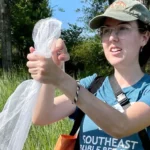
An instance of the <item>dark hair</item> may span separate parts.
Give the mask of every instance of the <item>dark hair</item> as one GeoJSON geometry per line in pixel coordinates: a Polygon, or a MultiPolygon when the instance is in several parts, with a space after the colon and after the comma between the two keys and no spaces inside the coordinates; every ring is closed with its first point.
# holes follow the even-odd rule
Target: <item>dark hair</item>
{"type": "Polygon", "coordinates": [[[139,30],[140,33],[143,33],[147,31],[150,31],[150,26],[149,26],[141,21],[139,20],[137,20],[137,23],[139,30]]]}
{"type": "MultiPolygon", "coordinates": [[[[150,38],[147,43],[143,48],[141,52],[140,50],[139,57],[139,63],[141,67],[145,66],[147,62],[150,57],[150,38]]],[[[145,33],[146,31],[150,31],[150,26],[146,25],[146,24],[139,20],[137,20],[137,23],[139,28],[139,32],[141,33],[145,33]]]]}

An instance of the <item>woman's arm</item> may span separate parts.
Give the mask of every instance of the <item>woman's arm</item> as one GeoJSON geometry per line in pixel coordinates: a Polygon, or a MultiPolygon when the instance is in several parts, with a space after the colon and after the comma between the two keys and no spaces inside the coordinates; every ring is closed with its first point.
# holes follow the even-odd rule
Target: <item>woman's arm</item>
{"type": "Polygon", "coordinates": [[[54,98],[55,94],[55,87],[53,85],[49,84],[43,84],[40,90],[40,92],[38,98],[37,103],[34,109],[32,120],[33,123],[37,125],[45,125],[50,124],[66,117],[70,115],[75,111],[76,107],[76,106],[72,104],[70,100],[64,95],[59,96],[54,98]]]}
{"type": "MultiPolygon", "coordinates": [[[[49,124],[59,120],[71,114],[75,111],[76,106],[72,104],[70,100],[64,95],[54,98],[55,92],[55,86],[54,86],[51,84],[42,84],[38,97],[37,103],[34,109],[33,114],[32,120],[34,124],[43,125],[49,124]]],[[[53,61],[57,67],[62,68],[63,63],[68,60],[69,60],[70,57],[67,51],[67,49],[62,39],[59,39],[53,43],[51,49],[52,53],[52,57],[51,57],[53,61]]],[[[31,52],[27,57],[29,60],[27,64],[28,67],[28,65],[30,66],[31,65],[31,67],[29,67],[29,72],[31,72],[31,76],[37,75],[38,71],[42,72],[42,68],[43,66],[47,66],[46,70],[50,70],[50,69],[46,62],[41,60],[37,61],[35,55],[31,54],[36,50],[32,47],[30,47],[30,52],[31,52]],[[32,67],[32,65],[36,63],[38,68],[32,67]]],[[[47,60],[42,57],[41,56],[42,60],[47,60]]]]}
{"type": "MultiPolygon", "coordinates": [[[[133,134],[150,125],[150,118],[149,120],[150,112],[150,107],[142,102],[138,102],[131,106],[123,113],[121,113],[110,106],[104,103],[98,99],[92,94],[82,87],[81,88],[79,93],[78,102],[75,104],[84,111],[94,122],[106,132],[112,136],[117,138],[121,138],[133,134]]],[[[41,111],[38,110],[44,110],[44,114],[47,116],[41,123],[45,124],[54,122],[70,114],[75,110],[75,106],[73,106],[69,100],[73,101],[76,92],[77,84],[75,80],[67,74],[61,70],[51,58],[45,58],[42,56],[31,54],[28,57],[29,61],[26,65],[29,67],[29,71],[34,79],[46,84],[50,84],[54,85],[62,91],[66,96],[59,97],[54,100],[49,100],[51,101],[46,100],[50,94],[48,89],[45,95],[46,95],[45,102],[43,102],[42,97],[42,93],[40,98],[39,105],[36,110],[36,114],[40,114],[37,116],[40,116],[41,111]],[[49,107],[47,103],[51,104],[49,107]],[[50,109],[54,110],[52,113],[50,109]]],[[[40,121],[42,117],[39,117],[40,121]]]]}
{"type": "MultiPolygon", "coordinates": [[[[82,87],[81,88],[79,94],[78,100],[76,104],[81,109],[100,127],[106,132],[112,136],[116,138],[120,138],[136,133],[141,130],[150,125],[150,107],[144,103],[142,102],[138,102],[131,106],[123,113],[121,113],[117,110],[99,100],[92,94],[82,87]]],[[[58,73],[61,74],[58,86],[69,98],[72,102],[75,96],[76,88],[77,85],[75,80],[68,75],[60,71],[62,73],[58,73]]]]}

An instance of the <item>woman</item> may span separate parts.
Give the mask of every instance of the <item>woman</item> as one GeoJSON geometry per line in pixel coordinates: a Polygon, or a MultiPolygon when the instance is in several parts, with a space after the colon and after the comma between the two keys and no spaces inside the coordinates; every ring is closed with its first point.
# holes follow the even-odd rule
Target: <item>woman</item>
{"type": "MultiPolygon", "coordinates": [[[[50,124],[70,115],[74,113],[77,106],[86,114],[81,125],[79,138],[81,150],[111,150],[115,149],[120,150],[144,150],[142,143],[137,133],[145,128],[149,136],[150,134],[150,111],[150,76],[142,72],[140,65],[144,65],[149,57],[149,52],[146,46],[149,42],[150,32],[149,34],[150,16],[149,11],[140,3],[134,0],[117,0],[107,9],[103,15],[97,16],[90,21],[90,27],[93,29],[100,29],[100,34],[105,56],[109,62],[114,68],[114,76],[123,91],[132,105],[125,110],[119,105],[115,97],[108,78],[106,78],[102,85],[98,90],[95,96],[86,90],[97,75],[95,74],[80,80],[80,85],[71,77],[61,70],[61,61],[65,61],[69,59],[68,53],[62,40],[60,39],[57,41],[56,46],[53,50],[53,54],[51,59],[47,59],[41,56],[30,53],[28,56],[28,61],[27,65],[32,77],[36,80],[41,81],[42,85],[33,117],[33,123],[41,125],[50,124]],[[54,93],[55,87],[58,88],[65,94],[54,98],[54,93]],[[146,56],[144,60],[143,56],[143,51],[146,56]],[[61,50],[62,50],[60,55],[56,54],[61,50]]],[[[31,52],[35,50],[30,47],[31,52]]]]}

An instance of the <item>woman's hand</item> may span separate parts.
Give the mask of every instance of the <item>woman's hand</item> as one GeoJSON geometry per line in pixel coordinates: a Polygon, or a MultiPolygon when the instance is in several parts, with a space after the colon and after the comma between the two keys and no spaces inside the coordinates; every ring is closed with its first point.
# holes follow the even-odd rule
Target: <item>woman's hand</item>
{"type": "Polygon", "coordinates": [[[70,58],[69,54],[68,53],[65,45],[62,39],[59,39],[53,43],[51,48],[52,54],[51,58],[46,58],[37,54],[31,53],[35,51],[36,50],[32,47],[30,47],[30,54],[28,54],[27,58],[29,61],[28,60],[27,65],[29,72],[30,73],[31,73],[32,78],[40,82],[44,83],[48,83],[57,84],[56,81],[57,83],[60,73],[60,68],[62,68],[64,62],[69,60],[70,58]]]}
{"type": "Polygon", "coordinates": [[[61,68],[63,67],[64,62],[69,60],[70,58],[70,56],[68,52],[67,51],[66,45],[65,44],[63,40],[62,39],[58,39],[55,43],[54,41],[51,47],[52,51],[52,59],[55,64],[61,68]]]}

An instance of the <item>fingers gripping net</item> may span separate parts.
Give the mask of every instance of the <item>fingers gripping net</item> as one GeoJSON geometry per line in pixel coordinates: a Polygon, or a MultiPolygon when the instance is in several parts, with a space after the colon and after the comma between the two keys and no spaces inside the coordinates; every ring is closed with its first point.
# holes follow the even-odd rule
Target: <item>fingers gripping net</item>
{"type": "MultiPolygon", "coordinates": [[[[36,103],[37,96],[39,92],[41,85],[40,83],[34,80],[28,80],[23,82],[18,86],[14,92],[9,98],[6,103],[1,113],[0,114],[0,150],[22,150],[30,128],[31,124],[32,112],[34,107],[36,103]]],[[[61,22],[53,18],[47,18],[41,20],[37,22],[33,30],[33,35],[32,35],[36,50],[36,53],[40,53],[40,54],[45,56],[46,57],[50,57],[51,55],[50,48],[55,39],[58,39],[60,35],[61,31],[61,22]]]]}

